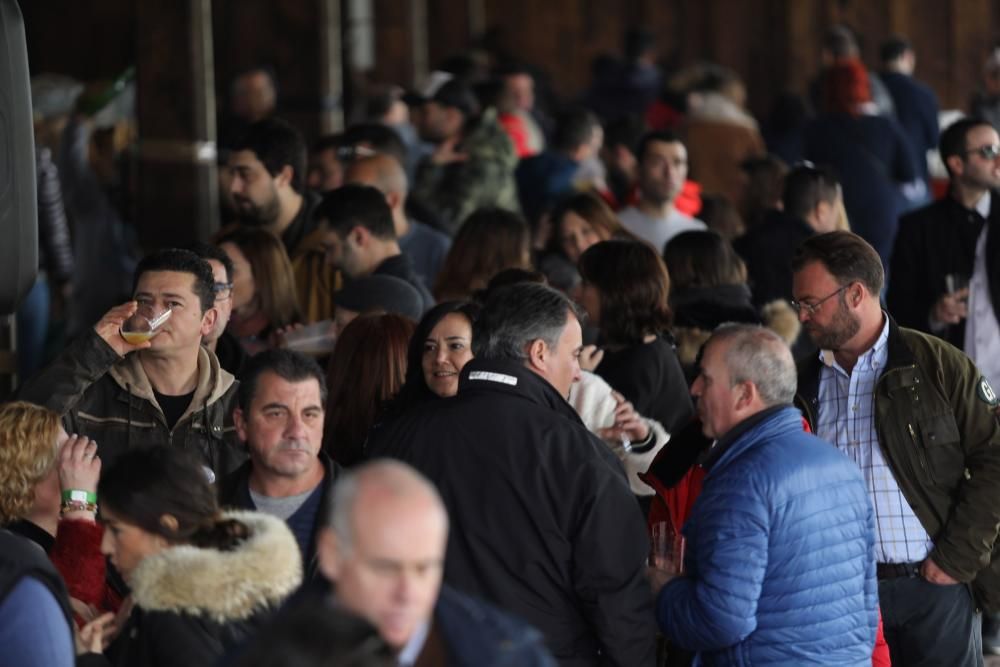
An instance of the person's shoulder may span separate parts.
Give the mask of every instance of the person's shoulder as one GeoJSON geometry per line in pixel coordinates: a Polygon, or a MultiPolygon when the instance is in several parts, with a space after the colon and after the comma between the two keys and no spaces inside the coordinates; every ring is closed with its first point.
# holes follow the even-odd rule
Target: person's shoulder
{"type": "Polygon", "coordinates": [[[433,439],[419,434],[438,433],[439,424],[447,424],[450,419],[461,418],[461,412],[453,414],[450,410],[459,397],[444,399],[434,397],[404,405],[395,410],[384,419],[376,423],[370,432],[366,452],[369,458],[386,457],[400,457],[405,453],[422,449],[425,445],[434,446],[433,439]],[[440,416],[443,411],[445,416],[440,416]]]}
{"type": "Polygon", "coordinates": [[[911,328],[898,327],[898,335],[903,344],[913,355],[916,365],[928,376],[941,378],[945,383],[956,381],[965,382],[979,382],[982,376],[975,364],[963,351],[937,336],[911,328]]]}
{"type": "Polygon", "coordinates": [[[911,227],[922,227],[938,225],[946,222],[950,216],[953,203],[947,195],[903,215],[900,219],[900,227],[907,225],[911,227]]]}
{"type": "Polygon", "coordinates": [[[617,216],[623,224],[627,224],[639,222],[642,222],[648,218],[634,205],[630,205],[618,211],[617,216]]]}
{"type": "Polygon", "coordinates": [[[880,114],[869,113],[850,118],[851,122],[848,124],[853,124],[864,132],[874,133],[877,132],[891,132],[900,127],[898,123],[895,119],[880,114]]]}
{"type": "Polygon", "coordinates": [[[413,240],[421,244],[449,247],[451,243],[451,239],[447,234],[424,223],[412,219],[410,222],[413,238],[413,240]]]}
{"type": "Polygon", "coordinates": [[[930,354],[935,358],[945,358],[955,361],[966,361],[972,363],[966,354],[952,344],[937,336],[919,330],[901,326],[897,329],[898,335],[902,341],[917,357],[918,364],[926,360],[926,355],[930,354]]]}
{"type": "Polygon", "coordinates": [[[532,175],[544,168],[549,160],[546,152],[541,152],[534,155],[528,156],[520,159],[516,170],[519,175],[532,175]]]}
{"type": "Polygon", "coordinates": [[[232,471],[221,476],[216,483],[217,493],[220,505],[228,507],[251,509],[250,505],[243,505],[243,496],[247,488],[252,462],[248,460],[239,467],[232,471]]]}
{"type": "Polygon", "coordinates": [[[683,220],[684,225],[688,226],[691,230],[702,231],[709,229],[706,223],[699,218],[681,213],[681,215],[685,216],[686,220],[683,220]]]}
{"type": "Polygon", "coordinates": [[[936,94],[931,86],[920,80],[912,76],[908,77],[908,84],[913,91],[919,102],[926,104],[932,104],[936,111],[938,103],[936,94]]]}
{"type": "Polygon", "coordinates": [[[759,223],[749,227],[745,233],[732,242],[733,248],[740,254],[753,252],[762,249],[769,249],[775,246],[776,240],[791,235],[797,239],[811,234],[811,229],[804,223],[778,210],[773,210],[768,212],[759,223]]]}
{"type": "Polygon", "coordinates": [[[442,587],[434,613],[450,650],[468,664],[507,664],[516,658],[519,664],[536,667],[555,665],[554,661],[545,649],[542,634],[533,627],[511,615],[486,603],[450,588],[446,585],[442,587]]]}
{"type": "Polygon", "coordinates": [[[478,120],[471,132],[464,137],[463,146],[465,152],[472,154],[481,159],[486,158],[500,159],[512,162],[512,168],[516,163],[518,159],[512,140],[506,131],[498,121],[494,110],[488,109],[478,120]]]}
{"type": "Polygon", "coordinates": [[[605,350],[604,358],[595,370],[597,374],[604,377],[622,370],[627,370],[634,366],[643,367],[658,357],[661,345],[658,339],[650,343],[637,343],[605,350]]]}

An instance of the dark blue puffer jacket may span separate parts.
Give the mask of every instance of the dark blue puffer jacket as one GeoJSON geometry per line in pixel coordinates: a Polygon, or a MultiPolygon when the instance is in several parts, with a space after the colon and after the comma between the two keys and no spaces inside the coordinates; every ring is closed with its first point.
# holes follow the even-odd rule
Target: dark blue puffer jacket
{"type": "Polygon", "coordinates": [[[658,594],[657,613],[661,631],[678,645],[697,652],[703,665],[870,665],[877,624],[877,583],[875,575],[873,513],[864,481],[856,465],[833,446],[803,431],[800,412],[792,407],[772,409],[736,427],[742,432],[721,447],[705,478],[704,487],[683,530],[687,541],[686,576],[674,579],[658,594]]]}

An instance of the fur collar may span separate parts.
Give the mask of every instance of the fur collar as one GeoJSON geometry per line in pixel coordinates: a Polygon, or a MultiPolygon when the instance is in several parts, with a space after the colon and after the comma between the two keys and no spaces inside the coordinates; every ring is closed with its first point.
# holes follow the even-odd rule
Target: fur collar
{"type": "Polygon", "coordinates": [[[801,331],[801,323],[797,314],[788,302],[782,299],[778,299],[764,305],[761,310],[762,317],[764,325],[777,333],[790,347],[797,339],[801,331]]]}
{"type": "Polygon", "coordinates": [[[302,560],[295,538],[284,522],[275,517],[258,512],[231,511],[223,513],[225,518],[237,520],[248,526],[250,535],[232,551],[225,552],[213,549],[184,545],[172,547],[143,560],[133,573],[131,584],[136,605],[147,611],[165,611],[205,617],[220,623],[246,620],[264,608],[277,606],[300,585],[302,577],[302,560]]]}
{"type": "MultiPolygon", "coordinates": [[[[796,313],[786,301],[779,299],[766,304],[761,310],[763,325],[775,332],[790,346],[795,342],[801,332],[801,324],[796,313]]],[[[678,358],[685,367],[693,365],[698,352],[711,335],[711,331],[694,326],[688,327],[675,326],[672,330],[676,343],[678,358]]]]}

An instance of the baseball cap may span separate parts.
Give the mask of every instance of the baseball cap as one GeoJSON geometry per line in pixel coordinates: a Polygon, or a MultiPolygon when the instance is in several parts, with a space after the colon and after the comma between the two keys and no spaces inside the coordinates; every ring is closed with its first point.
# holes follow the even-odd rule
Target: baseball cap
{"type": "Polygon", "coordinates": [[[403,100],[411,106],[419,106],[431,101],[435,102],[443,106],[456,108],[466,115],[476,115],[479,110],[479,103],[471,87],[456,78],[451,73],[440,71],[434,71],[429,76],[427,80],[419,90],[409,92],[403,96],[403,100]]]}
{"type": "Polygon", "coordinates": [[[380,310],[392,314],[402,315],[416,321],[421,318],[423,301],[417,289],[402,279],[387,275],[375,274],[351,280],[342,289],[334,295],[333,300],[336,306],[360,313],[380,310]]]}

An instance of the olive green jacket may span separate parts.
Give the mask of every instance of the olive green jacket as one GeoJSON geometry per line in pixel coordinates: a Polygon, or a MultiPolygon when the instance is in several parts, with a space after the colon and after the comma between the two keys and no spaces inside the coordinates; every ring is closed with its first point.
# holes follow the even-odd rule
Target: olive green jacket
{"type": "MultiPolygon", "coordinates": [[[[1000,524],[1000,424],[994,412],[998,399],[973,362],[964,353],[940,339],[911,329],[900,328],[890,317],[887,367],[875,386],[875,425],[884,457],[906,499],[934,543],[933,561],[953,578],[971,585],[978,604],[988,611],[1000,610],[1000,552],[996,543],[1000,524]]],[[[812,427],[817,421],[820,360],[813,357],[799,369],[799,393],[795,400],[812,427]]]]}

